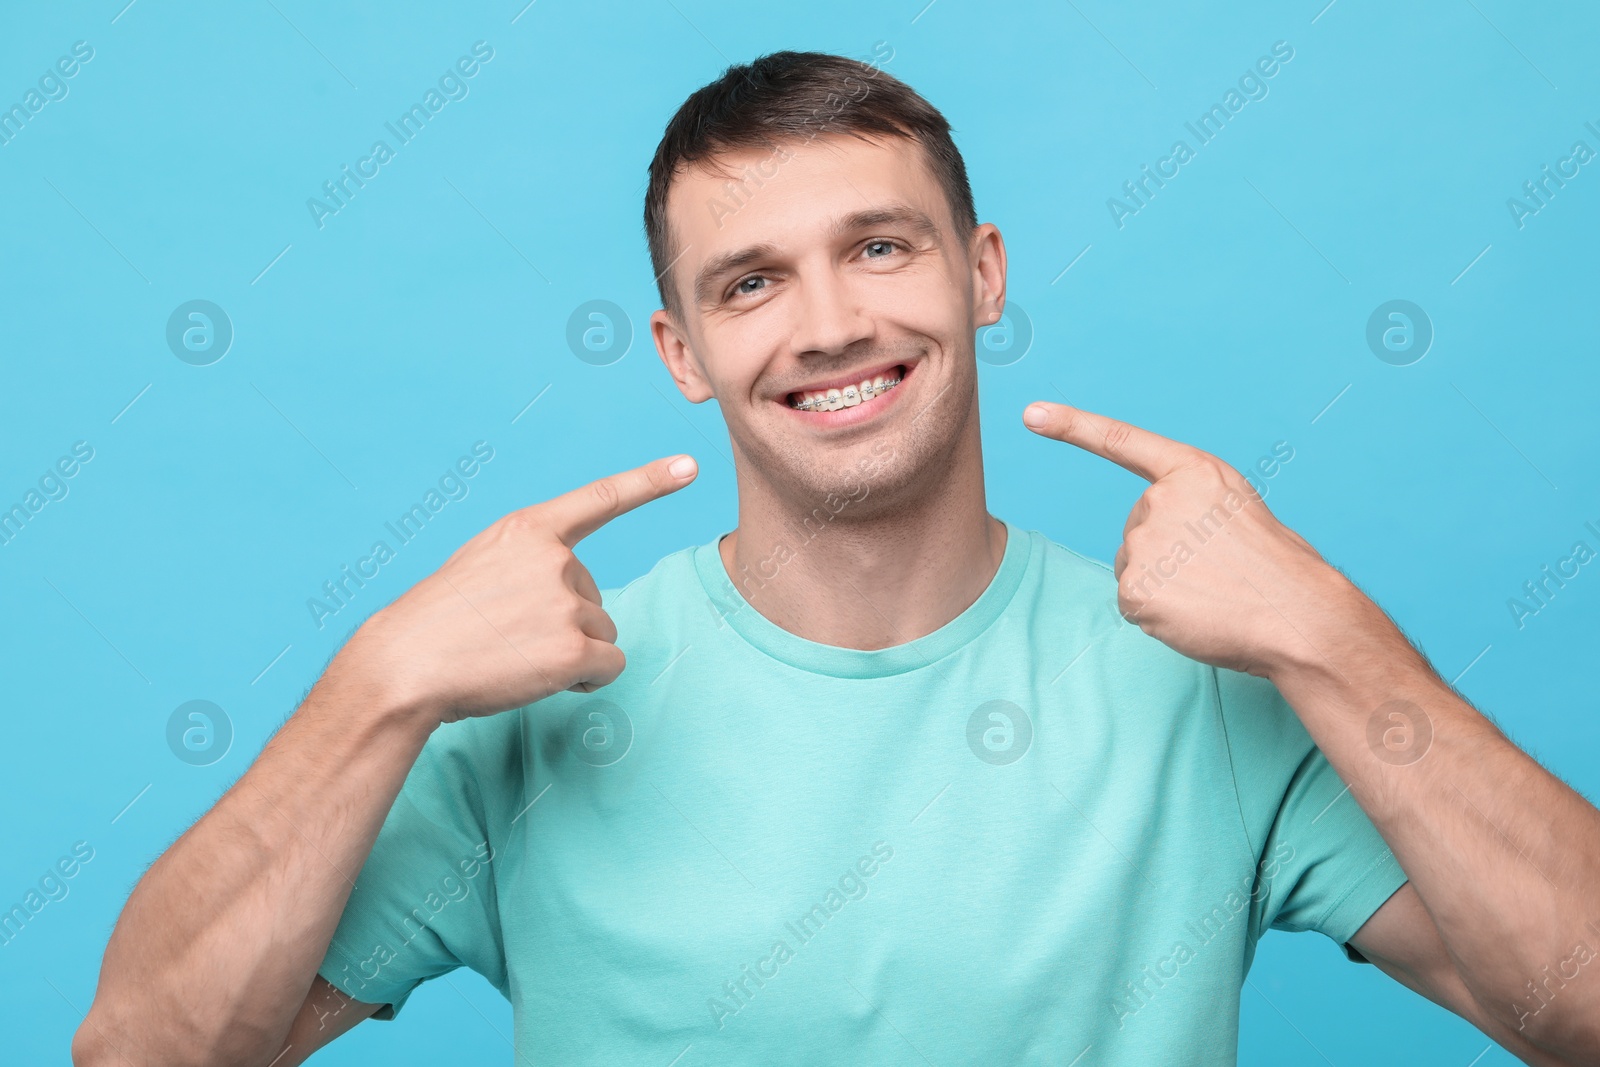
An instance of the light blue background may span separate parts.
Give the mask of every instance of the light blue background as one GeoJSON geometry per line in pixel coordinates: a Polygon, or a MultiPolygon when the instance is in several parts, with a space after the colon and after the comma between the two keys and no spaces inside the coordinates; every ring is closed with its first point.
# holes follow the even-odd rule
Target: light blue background
{"type": "MultiPolygon", "coordinates": [[[[96,855],[0,954],[0,1024],[9,1063],[58,1063],[92,993],[108,930],[138,875],[243,772],[354,626],[502,513],[656,456],[687,450],[703,467],[696,485],[600,532],[580,550],[602,587],[620,585],[668,552],[732,527],[735,501],[726,438],[714,404],[692,408],[676,393],[643,332],[655,301],[640,223],[647,164],[665,121],[685,96],[731,63],[783,48],[894,54],[886,66],[946,112],[967,159],[980,212],[1008,238],[1011,299],[1031,316],[1035,337],[1024,359],[980,370],[991,511],[1106,561],[1142,484],[1121,469],[1024,431],[1019,412],[1031,398],[1066,399],[1208,449],[1243,468],[1287,440],[1296,455],[1269,484],[1269,504],[1388,609],[1446,675],[1546,765],[1588,796],[1600,785],[1595,673],[1600,567],[1588,567],[1520,630],[1506,602],[1600,522],[1600,436],[1595,421],[1599,163],[1590,163],[1520,229],[1505,202],[1600,123],[1595,11],[1498,0],[1177,5],[908,3],[739,6],[695,0],[408,5],[100,0],[9,9],[0,18],[0,106],[9,106],[80,39],[95,56],[0,153],[0,505],[10,507],[80,438],[96,455],[0,554],[5,750],[0,906],[9,907],[79,839],[96,855]],[[479,439],[496,459],[324,629],[313,625],[305,603],[479,439]],[[1257,99],[1120,230],[1105,203],[1176,139],[1279,39],[1296,51],[1257,99]],[[305,204],[480,39],[495,58],[321,230],[305,204]],[[1430,352],[1411,367],[1380,362],[1363,340],[1369,313],[1395,297],[1421,304],[1437,332],[1430,352]],[[168,315],[191,298],[219,303],[236,331],[225,359],[201,368],[177,360],[164,341],[168,315]],[[219,703],[236,730],[230,751],[206,768],[179,762],[164,739],[168,715],[191,698],[219,703]],[[631,352],[609,367],[579,361],[564,341],[569,314],[592,298],[624,307],[636,332],[631,352]]],[[[1269,936],[1243,999],[1242,1064],[1469,1064],[1488,1043],[1475,1029],[1313,936],[1269,936]]],[[[417,992],[400,1023],[365,1023],[317,1063],[511,1062],[509,1007],[483,980],[462,970],[417,992]]],[[[1515,1062],[1495,1047],[1477,1065],[1515,1062]]]]}

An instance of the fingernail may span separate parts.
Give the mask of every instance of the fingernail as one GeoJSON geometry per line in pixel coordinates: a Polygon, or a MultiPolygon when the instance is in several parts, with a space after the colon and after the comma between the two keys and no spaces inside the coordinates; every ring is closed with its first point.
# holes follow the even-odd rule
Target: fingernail
{"type": "Polygon", "coordinates": [[[671,475],[679,479],[685,479],[693,475],[697,469],[696,461],[691,456],[679,456],[669,465],[668,470],[671,475]]]}
{"type": "Polygon", "coordinates": [[[1028,406],[1023,413],[1023,422],[1030,427],[1038,427],[1044,425],[1048,419],[1048,411],[1043,405],[1035,403],[1028,406]]]}

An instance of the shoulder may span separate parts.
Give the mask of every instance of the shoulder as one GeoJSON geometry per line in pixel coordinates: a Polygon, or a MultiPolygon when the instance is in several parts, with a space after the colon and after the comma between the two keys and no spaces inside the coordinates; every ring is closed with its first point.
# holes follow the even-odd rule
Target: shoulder
{"type": "MultiPolygon", "coordinates": [[[[455,817],[471,815],[482,821],[488,812],[521,796],[524,773],[526,714],[531,708],[559,709],[584,695],[558,692],[538,702],[495,715],[469,718],[439,725],[428,738],[408,778],[405,792],[444,813],[446,806],[455,817]]],[[[629,671],[648,669],[657,651],[681,647],[699,588],[692,556],[694,548],[684,548],[663,557],[648,572],[620,586],[600,590],[603,606],[618,627],[617,645],[627,654],[629,671]]]]}
{"type": "Polygon", "coordinates": [[[1064,658],[1084,653],[1072,669],[1081,683],[1092,681],[1120,707],[1137,710],[1136,719],[1156,737],[1208,739],[1205,743],[1220,765],[1223,782],[1231,777],[1248,840],[1259,840],[1292,787],[1321,789],[1322,758],[1297,713],[1270,679],[1218,667],[1182,655],[1123,619],[1117,609],[1117,582],[1112,566],[1033,532],[1040,545],[1042,565],[1036,593],[1040,600],[1039,617],[1049,621],[1039,629],[1068,645],[1064,658]]]}
{"type": "Polygon", "coordinates": [[[1116,579],[1113,567],[1108,563],[1090,556],[1052,539],[1041,531],[1031,529],[1019,532],[1031,539],[1036,561],[1042,566],[1042,577],[1058,582],[1073,582],[1114,591],[1116,586],[1116,579]]]}
{"type": "Polygon", "coordinates": [[[1158,676],[1181,676],[1189,689],[1203,679],[1209,691],[1210,681],[1199,677],[1212,668],[1180,654],[1124,619],[1119,611],[1116,573],[1110,564],[1054,540],[1036,529],[1019,532],[1031,539],[1030,577],[1024,589],[1029,602],[1022,606],[1032,617],[1044,641],[1077,640],[1078,645],[1109,659],[1124,671],[1153,671],[1157,673],[1143,676],[1146,682],[1158,676]]]}
{"type": "Polygon", "coordinates": [[[1211,668],[1219,708],[1235,758],[1248,765],[1257,766],[1272,763],[1282,766],[1297,765],[1315,746],[1298,715],[1274,684],[1265,678],[1221,668],[1211,668]]]}
{"type": "Polygon", "coordinates": [[[625,617],[652,617],[663,608],[680,603],[690,594],[702,592],[696,567],[695,556],[700,546],[688,546],[670,553],[658,560],[647,572],[621,585],[601,589],[602,607],[617,621],[625,617]]]}
{"type": "Polygon", "coordinates": [[[1178,683],[1186,694],[1211,707],[1220,721],[1235,759],[1245,764],[1297,764],[1313,745],[1298,717],[1271,680],[1217,667],[1182,655],[1123,619],[1117,607],[1117,581],[1112,565],[1052,540],[1038,530],[1028,531],[1040,572],[1032,584],[1042,612],[1057,633],[1082,632],[1082,644],[1092,643],[1124,677],[1147,687],[1161,680],[1178,683]]]}

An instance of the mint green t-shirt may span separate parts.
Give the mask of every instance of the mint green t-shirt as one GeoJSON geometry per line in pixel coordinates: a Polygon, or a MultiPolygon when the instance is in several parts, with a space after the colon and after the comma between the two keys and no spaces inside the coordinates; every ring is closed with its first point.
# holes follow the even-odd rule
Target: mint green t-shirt
{"type": "Polygon", "coordinates": [[[440,726],[422,750],[359,876],[319,973],[391,1019],[419,983],[463,965],[481,973],[512,1002],[518,1054],[548,1064],[1064,1064],[1235,1063],[1241,985],[1265,930],[1317,931],[1343,945],[1407,877],[1279,692],[1267,681],[1188,660],[1119,617],[1111,569],[1010,523],[1003,559],[985,592],[950,623],[921,638],[874,652],[822,645],[787,632],[757,612],[731,582],[713,542],[669,554],[638,580],[602,594],[628,663],[618,680],[592,694],[561,693],[516,711],[440,726]]]}

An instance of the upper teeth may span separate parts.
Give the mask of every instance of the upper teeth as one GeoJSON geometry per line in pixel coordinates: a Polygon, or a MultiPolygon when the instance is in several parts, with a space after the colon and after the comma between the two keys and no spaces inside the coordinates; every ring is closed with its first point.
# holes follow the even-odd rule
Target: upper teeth
{"type": "Polygon", "coordinates": [[[898,384],[902,378],[879,375],[873,378],[839,388],[832,388],[825,390],[808,390],[800,392],[797,400],[791,400],[791,406],[800,410],[837,410],[858,405],[864,401],[872,399],[898,384]]]}

